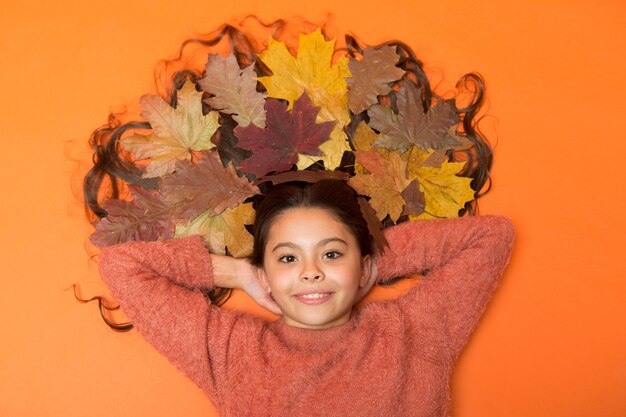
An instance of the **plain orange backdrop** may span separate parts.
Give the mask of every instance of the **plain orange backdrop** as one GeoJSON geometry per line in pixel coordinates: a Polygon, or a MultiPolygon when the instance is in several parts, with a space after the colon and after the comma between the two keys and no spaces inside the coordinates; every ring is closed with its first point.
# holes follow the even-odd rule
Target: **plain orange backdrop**
{"type": "MultiPolygon", "coordinates": [[[[90,262],[84,244],[91,230],[83,215],[77,186],[90,161],[86,143],[91,130],[105,122],[109,110],[131,104],[153,88],[152,71],[159,59],[172,57],[183,40],[251,12],[268,19],[298,15],[321,22],[332,12],[332,26],[342,32],[353,32],[369,44],[396,37],[412,45],[441,90],[449,89],[463,72],[480,71],[488,83],[488,110],[483,126],[495,148],[494,189],[481,203],[481,212],[510,215],[518,233],[513,259],[490,307],[462,357],[453,379],[453,416],[617,417],[626,415],[626,326],[625,221],[623,103],[626,84],[626,11],[622,1],[424,0],[351,1],[323,0],[300,2],[282,0],[225,2],[189,0],[109,1],[29,0],[3,4],[0,19],[1,92],[0,117],[0,279],[0,417],[37,416],[212,416],[212,405],[194,385],[179,374],[134,332],[116,335],[101,322],[95,305],[78,304],[66,288],[79,281],[86,297],[103,291],[94,262],[90,262]]],[[[228,307],[250,306],[244,296],[237,296],[228,307]]]]}

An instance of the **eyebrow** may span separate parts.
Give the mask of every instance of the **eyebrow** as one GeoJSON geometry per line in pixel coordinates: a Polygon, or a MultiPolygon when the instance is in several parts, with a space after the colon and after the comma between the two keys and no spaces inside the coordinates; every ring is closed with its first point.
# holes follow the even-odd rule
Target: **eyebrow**
{"type": "MultiPolygon", "coordinates": [[[[346,245],[348,245],[346,241],[338,237],[332,237],[330,238],[324,239],[319,242],[317,246],[323,246],[329,243],[333,242],[337,242],[342,243],[346,245]]],[[[283,242],[276,245],[275,245],[271,252],[273,252],[280,248],[284,247],[291,248],[295,248],[298,246],[290,242],[283,242]]]]}

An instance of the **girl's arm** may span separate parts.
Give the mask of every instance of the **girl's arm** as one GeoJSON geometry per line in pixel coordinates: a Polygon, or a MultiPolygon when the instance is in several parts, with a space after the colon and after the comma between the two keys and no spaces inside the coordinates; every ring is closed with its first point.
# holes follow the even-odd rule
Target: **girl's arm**
{"type": "Polygon", "coordinates": [[[231,278],[235,279],[230,266],[220,262],[221,258],[209,254],[202,239],[198,237],[154,242],[131,242],[102,249],[99,263],[101,275],[129,319],[150,343],[215,400],[216,381],[223,381],[227,370],[227,354],[232,330],[240,320],[240,314],[222,310],[212,305],[200,290],[212,288],[215,284],[228,285],[231,278]]]}
{"type": "Polygon", "coordinates": [[[432,332],[447,345],[453,358],[457,357],[475,327],[489,300],[510,257],[514,235],[513,227],[508,219],[498,216],[473,217],[407,222],[387,230],[386,234],[390,247],[377,259],[380,282],[397,276],[424,275],[423,281],[400,300],[400,304],[417,326],[432,332]]]}

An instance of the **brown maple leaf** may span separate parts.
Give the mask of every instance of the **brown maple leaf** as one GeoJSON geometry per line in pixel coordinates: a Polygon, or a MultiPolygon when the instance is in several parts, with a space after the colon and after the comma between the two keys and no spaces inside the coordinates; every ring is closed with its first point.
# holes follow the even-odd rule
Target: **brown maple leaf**
{"type": "Polygon", "coordinates": [[[92,243],[100,248],[129,241],[153,241],[159,238],[167,239],[174,237],[174,222],[179,217],[180,204],[170,204],[162,200],[159,195],[137,186],[130,185],[129,190],[133,198],[132,201],[114,199],[104,200],[103,207],[109,214],[94,224],[96,230],[89,238],[92,243]]]}
{"type": "Polygon", "coordinates": [[[394,113],[390,107],[381,105],[374,105],[367,112],[370,119],[369,125],[383,134],[373,145],[403,152],[413,145],[423,150],[436,149],[448,146],[456,146],[460,143],[452,136],[448,132],[451,127],[457,125],[459,121],[455,108],[454,100],[442,100],[432,107],[425,113],[422,106],[420,89],[410,80],[405,80],[403,85],[397,93],[397,102],[398,114],[394,113]]]}
{"type": "Polygon", "coordinates": [[[197,165],[187,161],[182,161],[177,164],[175,172],[163,178],[161,188],[164,200],[172,204],[184,201],[184,216],[192,218],[208,210],[211,217],[219,214],[227,208],[233,208],[249,197],[259,193],[259,189],[244,177],[239,177],[231,162],[225,169],[215,152],[209,152],[203,154],[197,165]]]}
{"type": "Polygon", "coordinates": [[[253,151],[252,156],[242,162],[239,166],[244,171],[254,174],[257,178],[273,171],[279,172],[288,170],[298,161],[298,154],[317,155],[323,155],[318,146],[328,139],[335,122],[314,123],[319,109],[313,105],[305,92],[295,103],[291,111],[287,111],[287,104],[274,99],[267,99],[265,104],[266,114],[266,129],[261,129],[256,126],[238,127],[234,131],[238,139],[238,147],[253,151]]]}
{"type": "Polygon", "coordinates": [[[204,100],[209,106],[222,112],[233,115],[234,120],[243,128],[251,123],[261,128],[265,127],[265,114],[264,105],[265,95],[256,91],[256,75],[253,64],[242,70],[233,54],[223,57],[216,54],[209,54],[205,77],[198,81],[203,90],[214,95],[204,100]]]}
{"type": "Polygon", "coordinates": [[[463,151],[471,148],[475,145],[468,137],[463,135],[456,132],[456,126],[452,126],[448,131],[449,135],[454,137],[458,141],[459,145],[446,146],[438,149],[434,152],[423,162],[422,166],[436,167],[440,167],[444,162],[448,161],[447,152],[451,150],[454,151],[463,151]]]}
{"type": "Polygon", "coordinates": [[[360,194],[372,197],[369,202],[376,212],[377,216],[382,221],[388,214],[395,223],[402,213],[405,202],[402,193],[411,181],[406,176],[406,164],[397,152],[389,152],[387,156],[384,156],[376,150],[368,151],[355,151],[356,162],[365,168],[370,173],[358,173],[349,180],[349,184],[360,194]]]}
{"type": "Polygon", "coordinates": [[[379,254],[383,253],[385,249],[389,244],[382,230],[382,225],[378,218],[376,213],[369,202],[364,197],[357,197],[361,212],[368,225],[368,230],[374,241],[374,243],[379,254]]]}
{"type": "Polygon", "coordinates": [[[347,79],[348,89],[349,108],[352,112],[357,114],[365,110],[374,104],[378,103],[378,96],[388,94],[391,90],[389,83],[399,80],[404,75],[404,71],[396,66],[399,57],[396,52],[395,47],[386,45],[377,49],[371,47],[365,48],[362,60],[353,59],[348,62],[348,66],[352,77],[347,79]]]}

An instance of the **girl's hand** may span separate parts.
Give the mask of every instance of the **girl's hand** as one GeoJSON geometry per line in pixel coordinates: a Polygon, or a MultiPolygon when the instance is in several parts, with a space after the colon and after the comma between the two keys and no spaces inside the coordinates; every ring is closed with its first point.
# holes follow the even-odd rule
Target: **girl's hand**
{"type": "Polygon", "coordinates": [[[260,284],[257,269],[246,260],[240,260],[243,264],[241,265],[242,271],[241,279],[239,288],[246,292],[256,303],[273,313],[280,315],[283,313],[282,312],[277,304],[263,288],[260,284]]]}
{"type": "Polygon", "coordinates": [[[257,268],[251,265],[248,260],[219,255],[211,254],[211,258],[213,267],[213,276],[214,285],[225,288],[233,288],[243,290],[258,304],[270,311],[276,314],[282,314],[281,310],[271,297],[264,291],[259,282],[257,268]]]}

